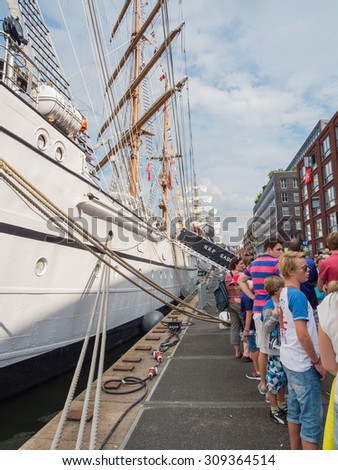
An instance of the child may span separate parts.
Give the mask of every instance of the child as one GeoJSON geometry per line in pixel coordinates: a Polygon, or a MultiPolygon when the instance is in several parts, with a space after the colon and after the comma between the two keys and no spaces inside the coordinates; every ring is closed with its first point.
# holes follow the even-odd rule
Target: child
{"type": "Polygon", "coordinates": [[[243,337],[247,339],[249,353],[253,362],[254,370],[245,376],[249,379],[260,380],[260,374],[258,371],[258,350],[256,342],[256,338],[255,325],[252,316],[253,300],[251,299],[243,292],[241,295],[241,312],[243,317],[244,325],[243,337]]]}
{"type": "Polygon", "coordinates": [[[270,418],[278,424],[287,425],[287,408],[285,402],[286,375],[279,357],[280,341],[279,318],[279,297],[284,285],[283,279],[277,276],[271,276],[264,281],[264,288],[271,298],[262,309],[262,316],[264,336],[264,341],[269,352],[267,370],[267,387],[270,404],[270,418]]]}

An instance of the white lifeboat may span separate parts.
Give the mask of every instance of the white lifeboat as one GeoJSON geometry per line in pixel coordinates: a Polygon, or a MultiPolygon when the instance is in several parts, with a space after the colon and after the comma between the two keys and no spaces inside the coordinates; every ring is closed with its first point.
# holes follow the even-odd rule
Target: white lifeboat
{"type": "Polygon", "coordinates": [[[77,134],[80,130],[84,130],[84,119],[80,112],[74,108],[71,102],[64,97],[55,89],[49,85],[43,85],[35,89],[32,94],[37,104],[37,110],[52,123],[70,136],[77,134]]]}

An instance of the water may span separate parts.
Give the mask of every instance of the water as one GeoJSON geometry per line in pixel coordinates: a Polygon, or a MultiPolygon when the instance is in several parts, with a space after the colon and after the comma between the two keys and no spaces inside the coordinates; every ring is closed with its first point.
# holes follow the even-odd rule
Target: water
{"type": "MultiPolygon", "coordinates": [[[[0,437],[0,450],[14,450],[19,448],[37,432],[43,427],[57,414],[62,410],[71,382],[73,375],[72,371],[62,376],[58,377],[9,399],[4,400],[0,402],[0,414],[1,418],[0,437]]],[[[105,359],[105,370],[119,359],[139,338],[134,339],[122,345],[107,352],[105,359]]],[[[76,395],[78,395],[86,386],[89,363],[84,368],[83,373],[80,378],[76,395]]]]}

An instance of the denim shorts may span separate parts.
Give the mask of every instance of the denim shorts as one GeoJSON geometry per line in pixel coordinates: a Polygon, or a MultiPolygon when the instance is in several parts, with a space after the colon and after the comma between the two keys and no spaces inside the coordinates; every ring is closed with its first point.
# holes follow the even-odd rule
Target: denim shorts
{"type": "Polygon", "coordinates": [[[256,342],[256,334],[251,334],[246,338],[248,343],[249,352],[256,352],[258,350],[256,342]]]}
{"type": "Polygon", "coordinates": [[[301,425],[300,436],[305,441],[318,444],[321,440],[323,421],[323,416],[321,390],[321,385],[320,376],[313,365],[307,372],[297,372],[289,370],[284,365],[284,369],[287,376],[288,386],[288,398],[287,402],[288,408],[288,413],[287,418],[288,422],[301,425]]]}

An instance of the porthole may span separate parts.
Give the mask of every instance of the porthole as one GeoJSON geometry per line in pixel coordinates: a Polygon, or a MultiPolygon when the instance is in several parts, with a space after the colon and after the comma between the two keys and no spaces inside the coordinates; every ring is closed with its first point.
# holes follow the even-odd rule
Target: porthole
{"type": "Polygon", "coordinates": [[[46,258],[42,257],[38,259],[35,264],[34,271],[35,274],[40,277],[44,275],[47,269],[48,262],[47,262],[46,258]]]}
{"type": "Polygon", "coordinates": [[[64,157],[64,150],[61,146],[57,146],[55,149],[55,159],[60,162],[63,161],[64,157]]]}
{"type": "Polygon", "coordinates": [[[47,139],[45,135],[43,134],[39,134],[37,138],[37,145],[38,149],[42,150],[42,151],[46,149],[47,145],[47,139]]]}
{"type": "Polygon", "coordinates": [[[45,151],[47,148],[49,144],[50,137],[47,131],[43,128],[38,128],[35,132],[36,140],[36,144],[37,148],[41,151],[45,151]]]}

